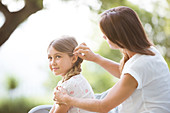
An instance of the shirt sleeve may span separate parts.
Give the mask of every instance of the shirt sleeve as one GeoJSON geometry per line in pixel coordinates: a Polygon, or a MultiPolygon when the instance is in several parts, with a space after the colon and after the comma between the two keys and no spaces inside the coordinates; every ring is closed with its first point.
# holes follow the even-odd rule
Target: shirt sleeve
{"type": "Polygon", "coordinates": [[[122,73],[121,77],[125,76],[123,75],[127,73],[129,74],[133,77],[134,77],[138,84],[137,89],[141,89],[142,88],[144,84],[143,85],[143,81],[145,77],[146,76],[145,71],[148,71],[148,65],[147,67],[148,63],[147,56],[138,56],[140,57],[136,57],[136,60],[134,56],[134,58],[129,60],[130,61],[126,63],[122,72],[122,73]]]}
{"type": "Polygon", "coordinates": [[[134,77],[138,84],[138,85],[137,89],[141,89],[142,87],[142,81],[138,71],[136,70],[138,69],[134,69],[128,68],[129,69],[125,69],[123,72],[123,74],[121,77],[125,76],[124,75],[124,74],[128,73],[129,74],[133,77],[134,77]]]}

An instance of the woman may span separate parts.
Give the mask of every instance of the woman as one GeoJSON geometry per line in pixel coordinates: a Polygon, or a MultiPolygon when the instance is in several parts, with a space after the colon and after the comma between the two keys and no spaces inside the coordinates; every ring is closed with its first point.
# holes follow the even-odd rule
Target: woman
{"type": "Polygon", "coordinates": [[[89,49],[85,43],[82,44],[77,47],[74,54],[78,55],[80,58],[94,62],[100,65],[109,72],[120,79],[110,90],[104,99],[100,100],[94,99],[83,99],[70,97],[63,88],[56,88],[55,95],[55,99],[58,103],[62,103],[95,112],[101,112],[105,113],[118,106],[118,112],[121,113],[170,113],[170,73],[167,64],[161,55],[156,49],[153,45],[148,39],[146,35],[140,20],[134,10],[124,6],[119,7],[113,8],[106,11],[101,15],[100,26],[102,32],[104,36],[103,37],[109,45],[111,49],[119,49],[123,53],[123,57],[120,63],[115,62],[107,59],[99,55],[94,53],[89,49]]]}

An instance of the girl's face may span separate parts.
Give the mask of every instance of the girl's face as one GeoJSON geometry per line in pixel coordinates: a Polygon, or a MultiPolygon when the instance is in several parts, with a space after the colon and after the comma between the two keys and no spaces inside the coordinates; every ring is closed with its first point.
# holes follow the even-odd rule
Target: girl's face
{"type": "Polygon", "coordinates": [[[110,48],[113,49],[120,49],[119,46],[118,46],[111,41],[104,35],[103,37],[107,42],[108,43],[110,48]]]}
{"type": "Polygon", "coordinates": [[[74,61],[73,57],[68,56],[68,54],[66,53],[60,52],[56,50],[52,47],[51,46],[48,50],[48,52],[49,66],[51,70],[55,75],[59,75],[64,76],[72,67],[75,62],[75,59],[74,61]]]}

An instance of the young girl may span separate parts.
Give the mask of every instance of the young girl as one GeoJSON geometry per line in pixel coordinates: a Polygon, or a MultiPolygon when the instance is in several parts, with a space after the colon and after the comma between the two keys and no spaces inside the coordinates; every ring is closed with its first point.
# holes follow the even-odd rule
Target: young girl
{"type": "Polygon", "coordinates": [[[146,35],[142,25],[137,15],[133,10],[129,8],[124,6],[120,6],[106,11],[101,15],[100,26],[102,33],[103,31],[103,37],[107,42],[112,49],[118,49],[122,52],[124,56],[120,64],[102,57],[102,56],[95,54],[90,50],[85,43],[82,44],[75,49],[75,54],[77,54],[80,58],[95,62],[100,65],[113,75],[121,79],[113,86],[104,99],[100,100],[94,99],[83,99],[71,97],[65,92],[64,88],[58,89],[55,93],[55,98],[58,103],[64,103],[68,105],[74,106],[91,111],[100,112],[105,113],[114,108],[118,105],[118,111],[116,112],[123,113],[170,113],[170,74],[168,66],[164,59],[158,51],[148,39],[146,35]]]}
{"type": "MultiPolygon", "coordinates": [[[[86,79],[80,74],[81,70],[81,64],[83,60],[79,57],[73,54],[73,52],[76,46],[78,45],[75,39],[75,38],[68,36],[63,36],[60,38],[52,41],[49,46],[47,52],[48,52],[49,66],[51,70],[56,76],[60,75],[62,76],[62,80],[59,82],[58,83],[57,87],[61,86],[66,89],[67,92],[69,96],[80,98],[92,99],[94,98],[94,94],[92,89],[90,85],[86,79]]],[[[61,104],[56,104],[56,101],[50,111],[50,113],[91,113],[91,112],[78,108],[61,104]]]]}

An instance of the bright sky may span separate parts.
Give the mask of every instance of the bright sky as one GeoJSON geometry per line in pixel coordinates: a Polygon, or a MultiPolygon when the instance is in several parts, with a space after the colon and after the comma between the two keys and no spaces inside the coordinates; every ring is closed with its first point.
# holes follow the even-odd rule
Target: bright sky
{"type": "MultiPolygon", "coordinates": [[[[61,35],[72,35],[76,37],[79,43],[86,42],[94,51],[98,46],[101,41],[97,39],[100,37],[99,31],[96,31],[96,35],[94,35],[94,29],[99,30],[99,29],[94,27],[97,25],[90,20],[93,19],[97,24],[98,19],[97,15],[91,13],[88,7],[82,4],[80,8],[77,6],[84,3],[84,2],[89,4],[93,6],[97,9],[101,6],[96,1],[98,0],[81,0],[76,4],[71,2],[67,3],[63,3],[56,0],[44,0],[44,4],[46,8],[36,13],[31,16],[14,31],[10,38],[0,49],[0,97],[5,95],[4,88],[4,83],[5,75],[9,73],[15,74],[20,82],[19,88],[16,95],[29,94],[33,95],[37,95],[41,94],[44,95],[42,83],[46,80],[48,76],[47,72],[49,71],[48,67],[48,63],[46,51],[49,43],[54,39],[61,35]],[[95,40],[89,39],[93,36],[91,35],[95,36],[95,40]]],[[[22,1],[18,0],[18,2],[10,2],[13,0],[2,0],[4,3],[9,5],[9,9],[14,11],[20,9],[24,5],[22,1]]],[[[140,0],[141,6],[148,6],[147,2],[142,1],[140,0]]],[[[128,0],[136,4],[139,4],[139,0],[128,0]]],[[[3,18],[0,18],[0,26],[1,26],[3,22],[3,18]]],[[[151,4],[146,10],[152,10],[151,4]]],[[[0,12],[0,17],[2,17],[2,15],[0,12]]],[[[152,1],[154,0],[149,0],[152,1]]]]}

